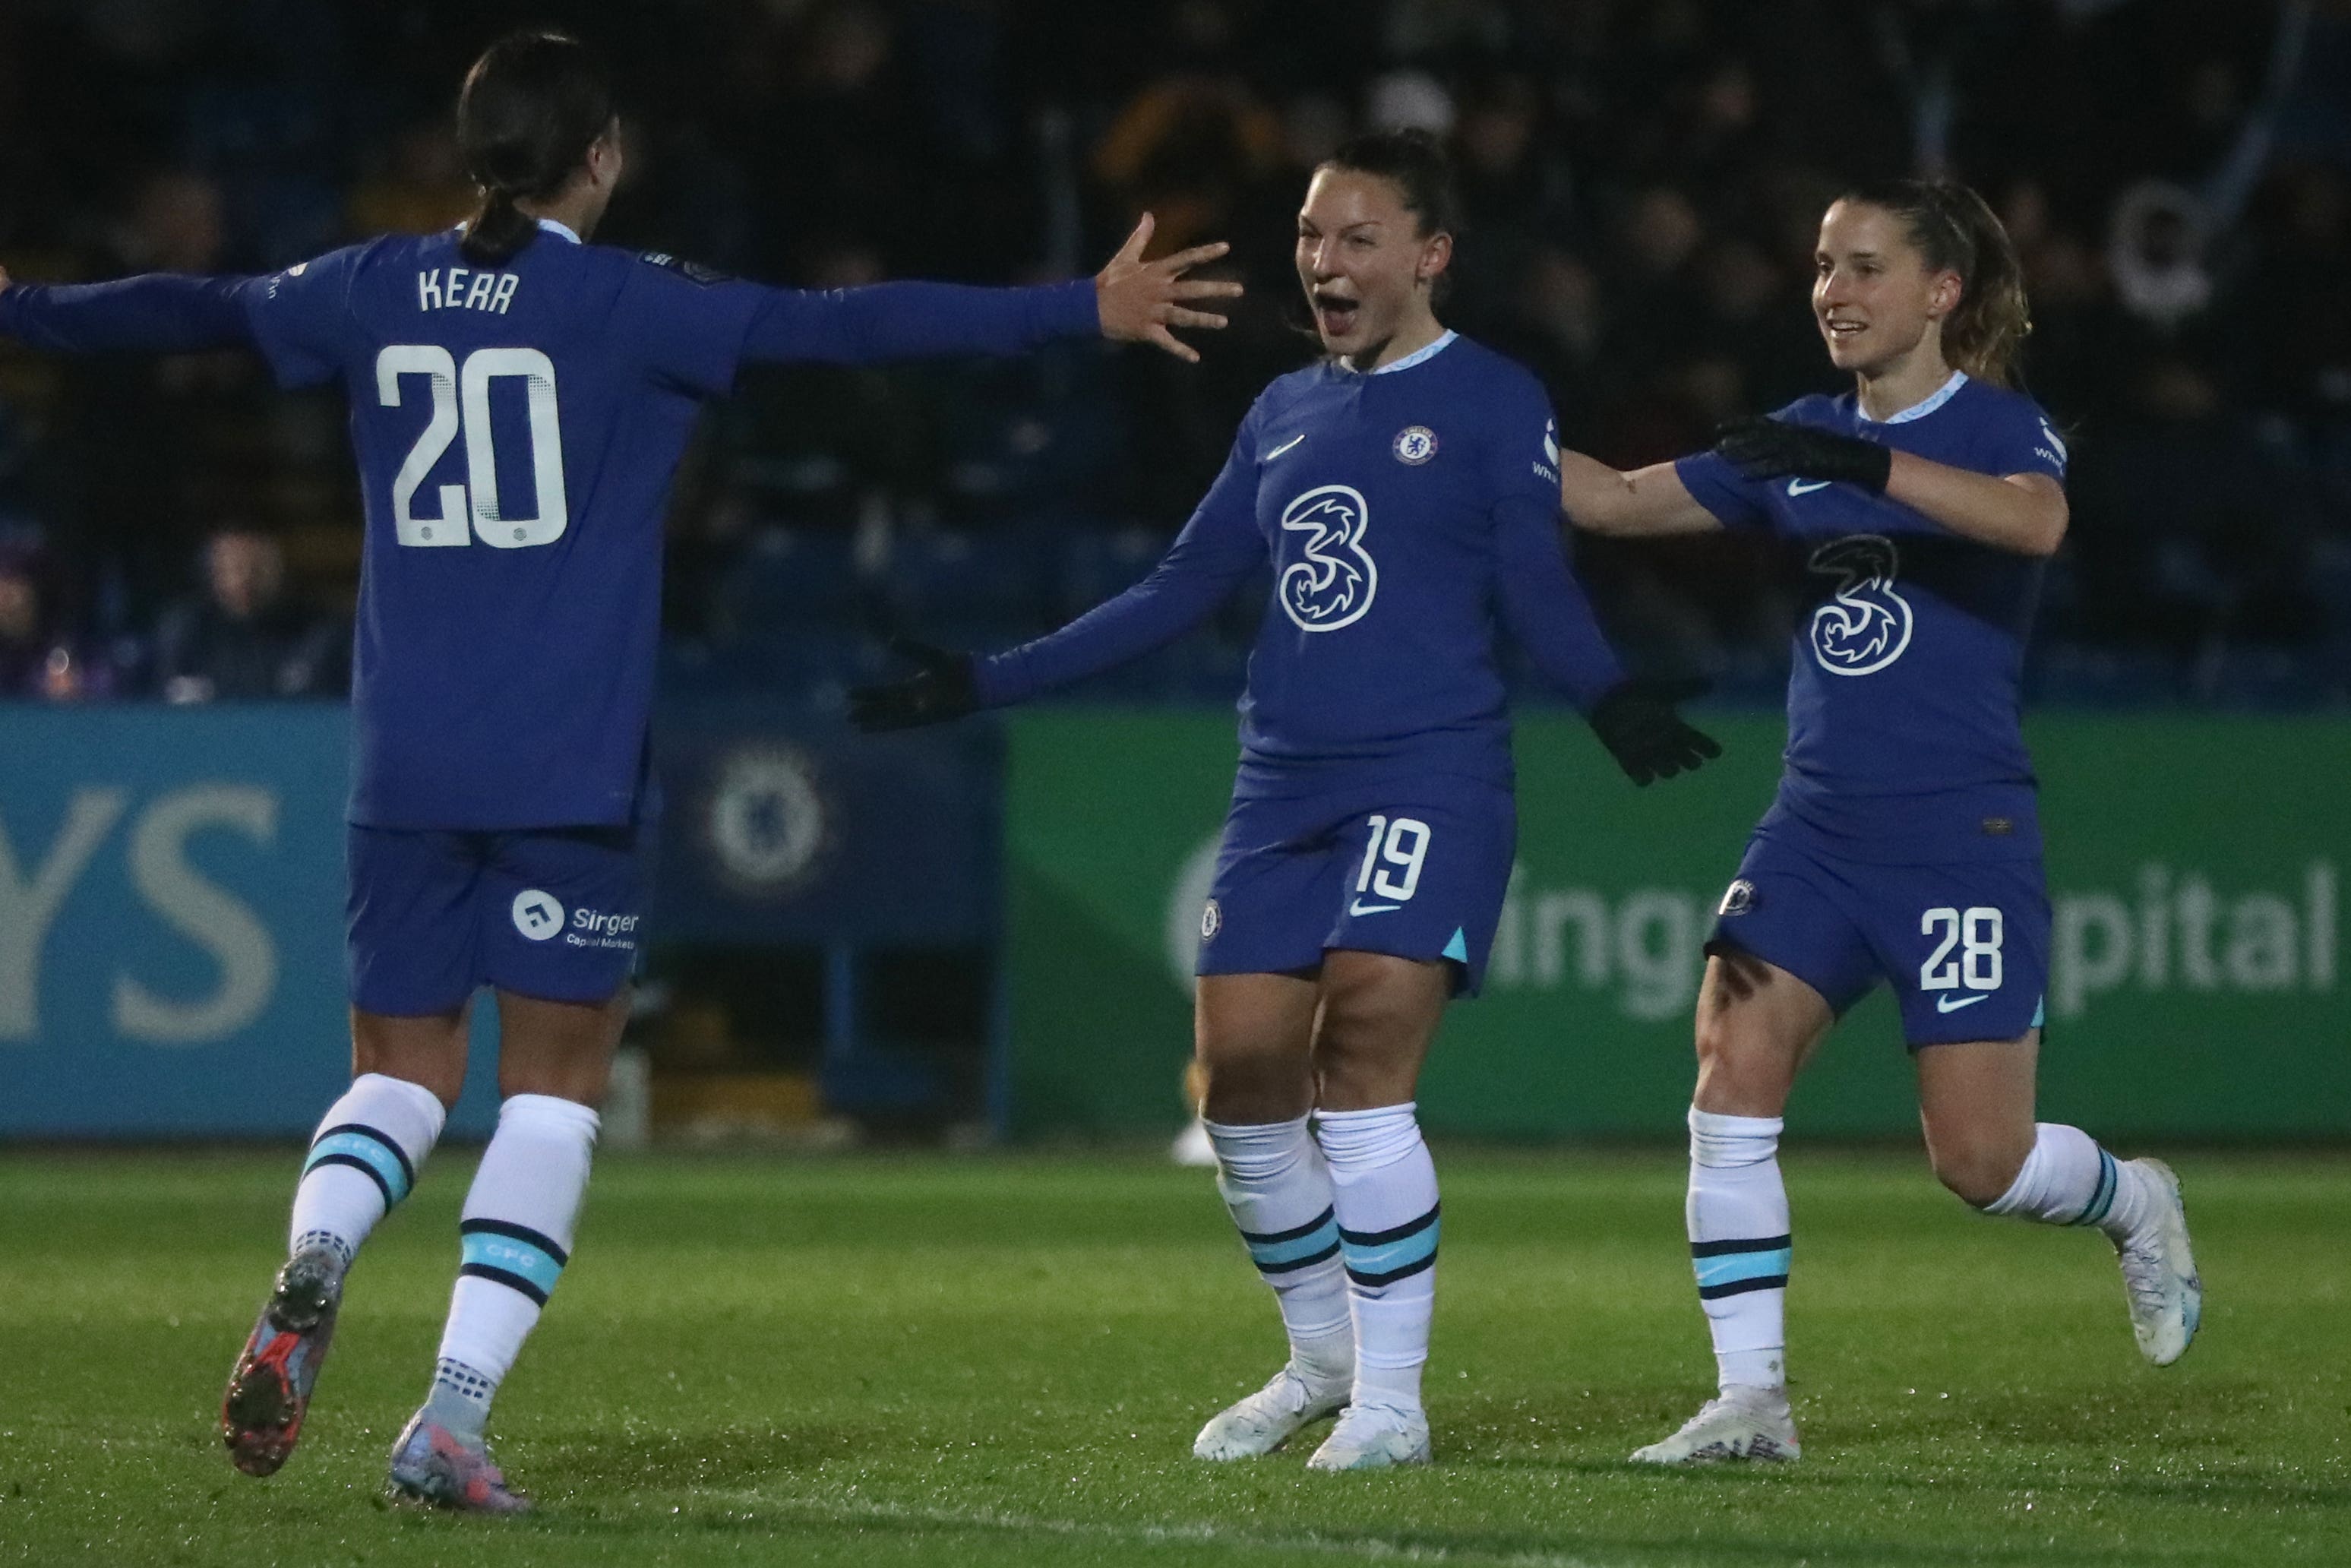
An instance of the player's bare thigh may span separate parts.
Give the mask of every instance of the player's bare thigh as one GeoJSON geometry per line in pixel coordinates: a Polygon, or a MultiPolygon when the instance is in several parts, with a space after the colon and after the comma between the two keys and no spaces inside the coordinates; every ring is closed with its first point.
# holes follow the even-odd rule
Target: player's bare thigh
{"type": "Polygon", "coordinates": [[[1700,1111],[1727,1115],[1773,1117],[1782,1115],[1797,1074],[1834,1022],[1834,1012],[1820,993],[1791,973],[1737,948],[1724,947],[1709,956],[1698,997],[1695,1033],[1699,1075],[1692,1103],[1700,1111]]]}
{"type": "Polygon", "coordinates": [[[1929,1045],[1915,1050],[1922,1128],[1930,1161],[1938,1179],[1962,1199],[1981,1207],[1997,1200],[2013,1184],[2033,1145],[2035,1135],[2035,1085],[2040,1030],[2034,1028],[2017,1040],[1929,1045]]]}
{"type": "Polygon", "coordinates": [[[1311,1103],[1311,1052],[1321,994],[1318,970],[1294,972],[1206,975],[1197,979],[1195,1009],[1196,1063],[1203,1079],[1202,1111],[1207,1120],[1237,1126],[1292,1120],[1306,1113],[1311,1103]]]}
{"type": "Polygon", "coordinates": [[[1322,969],[1322,1006],[1312,1049],[1317,1105],[1322,1110],[1346,1112],[1398,1104],[1415,1100],[1418,1076],[1452,992],[1454,975],[1451,963],[1353,950],[1328,951],[1322,969]]]}

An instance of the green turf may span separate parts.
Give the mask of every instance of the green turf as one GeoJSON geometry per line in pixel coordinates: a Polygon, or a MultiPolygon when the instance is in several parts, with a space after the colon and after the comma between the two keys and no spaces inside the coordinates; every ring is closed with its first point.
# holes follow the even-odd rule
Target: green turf
{"type": "Polygon", "coordinates": [[[500,1458],[542,1511],[513,1523],[420,1516],[374,1500],[390,1438],[423,1391],[455,1259],[455,1217],[469,1162],[445,1155],[361,1261],[302,1451],[266,1484],[232,1474],[210,1428],[220,1384],[278,1251],[290,1157],[14,1155],[0,1159],[0,1562],[165,1564],[1265,1563],[1351,1558],[1517,1564],[2351,1563],[2351,1164],[2338,1159],[2182,1159],[2210,1299],[2203,1339],[2179,1367],[2154,1373],[2132,1351],[2111,1256],[2097,1238],[1970,1217],[1911,1160],[1796,1151],[1789,1165],[1799,1236],[1792,1328],[1806,1459],[1771,1473],[1636,1473],[1621,1458],[1687,1416],[1710,1381],[1680,1236],[1678,1158],[1440,1153],[1447,1220],[1430,1405],[1439,1464],[1418,1473],[1310,1477],[1299,1454],[1213,1469],[1187,1457],[1203,1416],[1262,1379],[1277,1359],[1275,1321],[1203,1176],[1138,1160],[605,1159],[573,1266],[497,1409],[500,1458]]]}

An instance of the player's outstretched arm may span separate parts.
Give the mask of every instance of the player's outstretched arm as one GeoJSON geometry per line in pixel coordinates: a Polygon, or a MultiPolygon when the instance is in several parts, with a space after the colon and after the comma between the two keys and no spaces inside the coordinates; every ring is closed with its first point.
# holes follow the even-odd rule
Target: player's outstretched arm
{"type": "Polygon", "coordinates": [[[752,361],[864,364],[960,354],[1014,355],[1057,338],[1085,337],[1150,342],[1190,362],[1198,353],[1175,337],[1172,329],[1220,329],[1226,317],[1194,306],[1240,295],[1240,283],[1186,277],[1186,273],[1227,253],[1227,245],[1202,246],[1155,262],[1141,259],[1154,225],[1147,214],[1121,250],[1094,278],[1034,287],[990,287],[925,282],[896,282],[821,292],[729,285],[758,290],[740,356],[752,361]]]}
{"type": "Polygon", "coordinates": [[[1719,744],[1681,719],[1676,706],[1699,694],[1703,685],[1627,679],[1568,564],[1557,528],[1538,504],[1515,497],[1504,502],[1497,517],[1501,609],[1506,624],[1541,672],[1573,698],[1613,758],[1637,786],[1692,770],[1721,752],[1719,744]]]}
{"type": "Polygon", "coordinates": [[[870,734],[952,721],[976,712],[981,706],[975,678],[976,661],[970,653],[952,652],[904,636],[891,639],[891,652],[917,666],[914,674],[892,682],[852,688],[849,695],[849,717],[856,727],[870,734]]]}
{"type": "Polygon", "coordinates": [[[1198,362],[1198,352],[1174,336],[1170,328],[1220,329],[1228,324],[1225,315],[1192,308],[1193,303],[1239,298],[1245,290],[1239,282],[1186,278],[1184,274],[1225,256],[1230,246],[1222,241],[1194,247],[1152,263],[1142,259],[1156,225],[1153,214],[1145,212],[1123,246],[1094,277],[1101,335],[1113,340],[1147,341],[1188,362],[1198,362]]]}
{"type": "Polygon", "coordinates": [[[240,294],[252,279],[153,274],[94,285],[47,286],[16,284],[0,269],[0,332],[36,349],[64,353],[126,352],[163,354],[251,345],[255,339],[240,294]]]}
{"type": "Polygon", "coordinates": [[[1717,517],[1693,497],[1671,462],[1628,472],[1618,471],[1580,452],[1561,450],[1562,507],[1575,528],[1599,534],[1631,538],[1713,531],[1723,526],[1717,517]]]}
{"type": "Polygon", "coordinates": [[[1715,451],[1751,479],[1767,480],[1791,476],[1853,484],[1906,505],[1961,537],[2016,553],[2043,558],[2055,553],[2069,522],[2069,508],[2062,484],[2044,473],[2021,473],[2003,477],[1965,470],[1850,436],[1765,417],[1732,422],[1720,429],[1715,451]]]}

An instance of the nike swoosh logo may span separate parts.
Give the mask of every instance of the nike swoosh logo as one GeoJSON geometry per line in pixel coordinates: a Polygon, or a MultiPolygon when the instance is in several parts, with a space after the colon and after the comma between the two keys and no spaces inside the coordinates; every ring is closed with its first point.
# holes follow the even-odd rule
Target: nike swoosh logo
{"type": "Polygon", "coordinates": [[[1306,438],[1302,433],[1266,454],[1262,461],[1270,462],[1294,447],[1306,438]]]}
{"type": "Polygon", "coordinates": [[[1939,1013],[1947,1013],[1989,999],[1989,994],[1979,994],[1961,998],[1944,997],[1938,999],[1938,1009],[1939,1013]]]}
{"type": "Polygon", "coordinates": [[[1366,904],[1362,900],[1358,899],[1350,904],[1349,912],[1351,915],[1361,916],[1399,909],[1403,906],[1398,904],[1366,904]]]}
{"type": "Polygon", "coordinates": [[[1787,494],[1792,497],[1811,493],[1827,487],[1833,481],[1804,481],[1798,479],[1792,479],[1787,487],[1787,494]]]}

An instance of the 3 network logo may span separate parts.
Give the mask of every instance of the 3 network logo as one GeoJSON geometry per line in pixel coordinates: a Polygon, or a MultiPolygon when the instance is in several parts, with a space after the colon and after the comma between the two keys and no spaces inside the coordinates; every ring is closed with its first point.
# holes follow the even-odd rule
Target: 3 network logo
{"type": "Polygon", "coordinates": [[[1369,511],[1362,493],[1343,484],[1314,487],[1294,498],[1285,508],[1279,526],[1287,533],[1305,535],[1301,557],[1281,571],[1278,596],[1286,613],[1301,630],[1313,632],[1339,630],[1361,619],[1370,607],[1377,587],[1377,568],[1363,544],[1369,511]]]}
{"type": "Polygon", "coordinates": [[[1839,579],[1831,600],[1815,610],[1810,626],[1810,641],[1817,663],[1831,674],[1859,676],[1883,670],[1901,656],[1911,640],[1914,620],[1911,605],[1893,589],[1900,562],[1893,541],[1882,536],[1860,535],[1834,540],[1815,551],[1808,563],[1809,570],[1839,579]]]}

